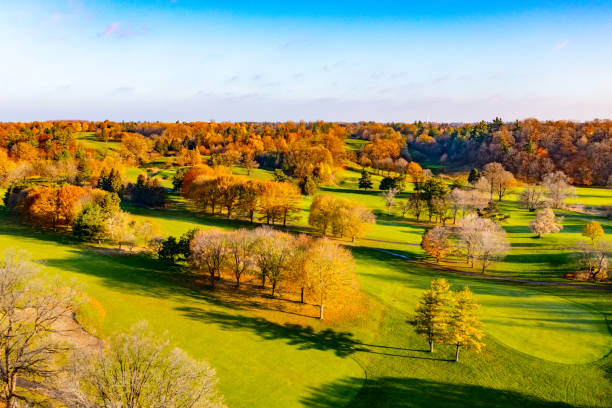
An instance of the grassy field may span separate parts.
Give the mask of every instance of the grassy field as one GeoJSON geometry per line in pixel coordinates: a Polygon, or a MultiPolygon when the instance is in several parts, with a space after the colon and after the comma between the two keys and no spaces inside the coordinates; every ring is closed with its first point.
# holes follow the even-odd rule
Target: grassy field
{"type": "MultiPolygon", "coordinates": [[[[16,247],[28,250],[43,266],[43,271],[81,282],[85,292],[102,305],[104,320],[91,323],[102,337],[127,328],[139,320],[148,320],[156,333],[169,332],[173,342],[193,356],[207,360],[217,369],[222,390],[230,407],[418,407],[429,406],[452,407],[608,407],[612,406],[612,341],[610,321],[612,317],[612,291],[575,287],[556,287],[496,281],[465,276],[402,259],[379,251],[385,249],[410,257],[425,259],[419,244],[424,230],[433,224],[402,217],[395,211],[388,215],[379,190],[365,192],[358,189],[359,168],[338,171],[334,185],[320,187],[320,192],[365,203],[378,217],[371,232],[352,247],[365,307],[342,321],[320,322],[279,301],[270,307],[231,294],[215,292],[194,284],[181,267],[168,267],[142,254],[118,254],[115,250],[82,245],[66,235],[34,231],[0,209],[0,248],[16,247]],[[433,355],[427,352],[427,344],[406,323],[420,295],[434,277],[446,277],[456,289],[469,284],[481,306],[487,345],[483,353],[462,352],[460,363],[453,363],[454,349],[439,345],[433,355]]],[[[512,247],[505,259],[494,263],[486,274],[564,283],[563,274],[574,270],[575,247],[582,239],[580,230],[589,217],[564,211],[563,232],[536,238],[526,227],[535,214],[517,207],[517,192],[504,198],[503,209],[512,216],[504,225],[512,247]]],[[[172,195],[173,208],[160,210],[123,206],[139,221],[154,219],[165,235],[179,235],[191,229],[250,227],[247,222],[201,215],[180,197],[172,195]]],[[[591,207],[612,203],[612,189],[578,189],[578,200],[591,207]]],[[[150,174],[169,188],[174,171],[162,160],[149,164],[150,174]]],[[[312,198],[302,199],[301,212],[292,229],[307,230],[308,211],[312,198]]],[[[272,179],[271,171],[256,168],[250,176],[262,180],[272,179]]],[[[131,182],[146,169],[127,168],[126,176],[131,182]]],[[[446,266],[470,271],[463,263],[449,262],[446,266]]],[[[237,165],[233,173],[246,176],[246,170],[237,165]]],[[[607,234],[612,234],[612,223],[603,222],[607,234]]],[[[361,141],[352,141],[350,148],[358,149],[361,141]]],[[[383,176],[374,175],[375,188],[383,176]]]]}
{"type": "MultiPolygon", "coordinates": [[[[32,232],[2,212],[0,247],[19,247],[27,250],[43,263],[45,272],[76,280],[84,285],[86,292],[102,304],[107,313],[99,329],[103,335],[124,329],[140,319],[148,320],[156,332],[169,332],[175,344],[197,357],[208,360],[218,371],[221,388],[230,406],[373,406],[517,406],[526,404],[552,406],[560,402],[575,406],[609,406],[609,382],[604,375],[610,368],[611,335],[604,315],[612,313],[611,294],[593,290],[556,288],[543,291],[538,288],[460,277],[402,261],[370,249],[354,248],[361,288],[369,297],[367,312],[362,316],[330,326],[311,318],[224,301],[206,289],[194,288],[184,283],[179,268],[169,268],[141,255],[117,255],[104,249],[84,246],[63,235],[32,232]],[[468,283],[481,303],[488,346],[483,354],[464,353],[460,364],[449,362],[454,352],[443,346],[433,355],[427,354],[425,341],[415,335],[405,321],[415,306],[418,296],[434,276],[447,276],[456,288],[468,283]]],[[[210,220],[165,212],[158,214],[157,221],[166,233],[177,233],[195,226],[231,228],[238,226],[234,221],[210,220]]],[[[155,212],[143,210],[139,217],[153,217],[155,212]]]]}

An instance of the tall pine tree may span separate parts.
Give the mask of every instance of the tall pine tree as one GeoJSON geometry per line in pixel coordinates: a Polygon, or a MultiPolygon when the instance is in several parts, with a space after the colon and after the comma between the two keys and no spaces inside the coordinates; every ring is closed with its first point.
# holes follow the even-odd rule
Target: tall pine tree
{"type": "Polygon", "coordinates": [[[367,191],[367,190],[372,188],[373,187],[373,183],[371,179],[371,175],[364,168],[361,173],[361,177],[359,180],[359,188],[364,190],[367,191]]]}

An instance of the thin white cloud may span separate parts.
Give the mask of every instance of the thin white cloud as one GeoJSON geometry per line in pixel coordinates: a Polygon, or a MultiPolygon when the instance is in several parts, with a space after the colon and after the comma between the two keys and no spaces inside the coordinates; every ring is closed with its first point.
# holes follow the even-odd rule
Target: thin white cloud
{"type": "Polygon", "coordinates": [[[113,23],[107,26],[101,35],[103,36],[107,36],[111,35],[119,30],[120,24],[119,22],[113,22],[113,23]]]}
{"type": "Polygon", "coordinates": [[[571,42],[568,40],[564,40],[557,44],[556,43],[555,49],[557,49],[557,50],[565,48],[571,42]]]}

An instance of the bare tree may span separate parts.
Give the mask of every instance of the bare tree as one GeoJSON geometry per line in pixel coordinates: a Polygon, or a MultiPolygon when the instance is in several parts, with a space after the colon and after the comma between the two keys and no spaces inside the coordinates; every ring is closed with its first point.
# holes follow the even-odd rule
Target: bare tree
{"type": "Polygon", "coordinates": [[[506,171],[500,163],[494,162],[485,165],[483,169],[483,176],[487,179],[491,186],[490,194],[492,199],[495,193],[498,197],[498,201],[501,201],[503,197],[507,194],[509,188],[512,187],[515,181],[514,177],[511,172],[506,171]]]}
{"type": "Polygon", "coordinates": [[[239,229],[228,234],[226,240],[227,255],[228,261],[233,270],[236,281],[236,286],[240,285],[241,276],[249,271],[253,265],[252,255],[255,244],[255,237],[251,232],[244,229],[239,229]]]}
{"type": "Polygon", "coordinates": [[[475,189],[483,193],[491,194],[491,185],[489,181],[484,177],[480,177],[476,183],[475,185],[475,189]]]}
{"type": "Polygon", "coordinates": [[[608,279],[609,259],[610,254],[612,251],[612,245],[606,242],[603,242],[596,248],[583,243],[580,246],[581,251],[578,266],[578,271],[576,274],[576,278],[580,280],[591,281],[604,281],[608,279]]]}
{"type": "Polygon", "coordinates": [[[459,221],[460,227],[458,231],[459,237],[467,256],[468,262],[471,260],[473,265],[475,259],[479,259],[482,266],[482,274],[486,269],[495,258],[504,256],[508,249],[509,245],[505,232],[501,226],[489,219],[479,217],[474,214],[470,214],[459,221]]]}
{"type": "Polygon", "coordinates": [[[537,233],[539,238],[546,233],[553,233],[560,232],[563,228],[562,222],[563,218],[557,219],[553,211],[549,208],[545,208],[537,213],[535,218],[531,221],[529,226],[531,231],[537,233]]]}
{"type": "Polygon", "coordinates": [[[153,334],[147,327],[146,323],[141,322],[126,333],[121,333],[111,338],[105,350],[91,354],[75,356],[69,382],[66,386],[74,397],[73,404],[80,408],[90,408],[95,407],[114,408],[220,408],[225,406],[216,388],[217,381],[215,370],[210,367],[208,363],[194,361],[180,349],[171,347],[169,341],[153,334]]]}
{"type": "Polygon", "coordinates": [[[272,228],[264,226],[259,228],[255,232],[256,236],[255,253],[255,262],[259,269],[262,280],[262,287],[264,287],[266,278],[269,279],[272,285],[272,296],[274,296],[278,284],[285,276],[288,270],[290,263],[290,252],[291,238],[288,234],[273,230],[272,228]]]}
{"type": "Polygon", "coordinates": [[[553,208],[562,208],[566,200],[575,196],[575,188],[572,187],[569,182],[569,177],[565,175],[562,171],[550,172],[543,178],[543,182],[542,184],[553,208]]]}
{"type": "Polygon", "coordinates": [[[542,208],[546,205],[546,201],[544,195],[544,191],[536,186],[531,187],[526,187],[521,193],[519,197],[519,207],[527,209],[531,212],[533,212],[537,209],[542,208]]]}
{"type": "Polygon", "coordinates": [[[220,229],[211,229],[206,231],[198,231],[190,243],[190,247],[192,260],[197,267],[204,269],[209,273],[211,287],[214,288],[215,284],[215,276],[219,275],[224,262],[226,258],[225,235],[220,229]]]}
{"type": "Polygon", "coordinates": [[[56,322],[66,316],[71,316],[77,301],[77,291],[72,287],[64,287],[57,281],[49,281],[39,277],[27,254],[13,250],[6,250],[0,262],[0,383],[2,387],[2,396],[6,402],[7,408],[14,408],[21,397],[16,390],[17,378],[48,380],[59,372],[57,368],[57,358],[68,349],[67,345],[57,340],[56,334],[58,333],[56,322]]]}
{"type": "Polygon", "coordinates": [[[381,194],[385,201],[385,207],[386,205],[388,211],[388,215],[390,215],[391,208],[395,206],[396,202],[395,198],[399,191],[399,189],[394,187],[389,189],[382,192],[381,194]]]}

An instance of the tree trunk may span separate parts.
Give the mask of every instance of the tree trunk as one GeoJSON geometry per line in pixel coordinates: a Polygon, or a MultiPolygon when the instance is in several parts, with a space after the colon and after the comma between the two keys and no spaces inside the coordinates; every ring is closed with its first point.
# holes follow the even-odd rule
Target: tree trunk
{"type": "Polygon", "coordinates": [[[250,214],[250,223],[253,224],[254,220],[253,222],[254,216],[254,211],[251,211],[250,214]]]}
{"type": "Polygon", "coordinates": [[[17,380],[16,375],[9,375],[8,382],[5,386],[6,408],[15,408],[17,402],[15,393],[16,389],[16,384],[17,380]]]}
{"type": "Polygon", "coordinates": [[[483,271],[481,271],[483,275],[485,272],[485,267],[486,269],[485,265],[485,261],[483,259],[482,270],[483,271]]]}
{"type": "Polygon", "coordinates": [[[459,352],[460,346],[458,345],[456,345],[456,353],[455,362],[458,362],[459,360],[459,352]]]}
{"type": "Polygon", "coordinates": [[[236,287],[239,287],[240,283],[240,274],[236,274],[236,287]]]}
{"type": "Polygon", "coordinates": [[[301,298],[300,303],[302,303],[303,305],[304,301],[304,287],[302,287],[301,290],[301,298]]]}
{"type": "Polygon", "coordinates": [[[264,273],[262,276],[262,286],[260,287],[265,288],[265,284],[266,276],[264,273]]]}
{"type": "Polygon", "coordinates": [[[276,281],[273,280],[272,283],[272,297],[274,297],[275,293],[276,281]]]}
{"type": "Polygon", "coordinates": [[[323,320],[324,310],[323,298],[323,294],[321,294],[320,299],[320,314],[319,319],[322,320],[323,320]]]}
{"type": "Polygon", "coordinates": [[[429,352],[432,353],[433,353],[434,349],[434,342],[431,340],[429,340],[429,344],[430,348],[429,352]]]}

